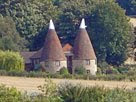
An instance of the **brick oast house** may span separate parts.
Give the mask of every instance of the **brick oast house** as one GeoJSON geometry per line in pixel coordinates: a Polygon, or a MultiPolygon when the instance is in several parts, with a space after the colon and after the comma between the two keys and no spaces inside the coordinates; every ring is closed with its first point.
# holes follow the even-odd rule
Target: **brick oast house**
{"type": "Polygon", "coordinates": [[[95,75],[95,74],[97,70],[96,57],[90,40],[87,32],[85,28],[85,23],[84,19],[83,19],[80,26],[79,32],[75,40],[74,47],[73,47],[69,44],[65,44],[62,49],[62,47],[60,41],[55,30],[54,24],[53,23],[51,19],[50,21],[49,28],[47,36],[46,36],[44,45],[39,51],[29,52],[21,52],[21,54],[25,60],[26,71],[27,70],[32,70],[37,67],[38,67],[38,65],[42,66],[42,69],[45,70],[50,73],[55,73],[59,71],[62,67],[68,68],[69,72],[72,73],[73,73],[75,68],[81,66],[83,66],[87,71],[89,73],[93,75],[95,75]]]}

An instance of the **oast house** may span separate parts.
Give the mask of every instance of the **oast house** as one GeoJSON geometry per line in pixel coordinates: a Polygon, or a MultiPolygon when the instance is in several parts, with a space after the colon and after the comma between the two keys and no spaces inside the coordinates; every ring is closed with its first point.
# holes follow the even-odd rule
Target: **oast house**
{"type": "Polygon", "coordinates": [[[66,67],[64,68],[68,68],[68,70],[70,73],[74,73],[75,69],[81,66],[85,68],[88,74],[95,75],[97,70],[97,59],[91,42],[88,34],[86,30],[85,20],[83,19],[82,19],[78,33],[74,42],[74,46],[73,47],[69,44],[65,44],[62,48],[62,46],[55,30],[55,27],[52,20],[50,20],[48,32],[47,36],[46,36],[44,45],[39,51],[29,52],[21,52],[21,54],[23,57],[25,61],[25,66],[26,70],[33,70],[34,68],[38,68],[38,66],[41,66],[43,71],[44,69],[46,72],[53,73],[59,72],[61,68],[66,67]]]}

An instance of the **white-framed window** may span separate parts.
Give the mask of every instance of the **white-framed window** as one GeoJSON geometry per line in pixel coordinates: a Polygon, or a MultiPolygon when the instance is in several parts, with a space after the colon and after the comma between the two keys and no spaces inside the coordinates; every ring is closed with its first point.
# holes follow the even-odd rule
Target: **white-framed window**
{"type": "Polygon", "coordinates": [[[60,65],[60,61],[55,61],[55,66],[59,67],[60,65]]]}
{"type": "Polygon", "coordinates": [[[85,60],[85,64],[88,65],[90,65],[90,60],[86,59],[88,60],[85,60]]]}

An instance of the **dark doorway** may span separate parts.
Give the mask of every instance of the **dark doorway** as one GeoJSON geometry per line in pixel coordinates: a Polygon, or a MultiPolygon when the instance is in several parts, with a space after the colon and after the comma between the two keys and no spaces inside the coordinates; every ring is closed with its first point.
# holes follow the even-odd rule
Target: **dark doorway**
{"type": "Polygon", "coordinates": [[[67,67],[70,74],[72,74],[72,56],[67,56],[67,67]]]}

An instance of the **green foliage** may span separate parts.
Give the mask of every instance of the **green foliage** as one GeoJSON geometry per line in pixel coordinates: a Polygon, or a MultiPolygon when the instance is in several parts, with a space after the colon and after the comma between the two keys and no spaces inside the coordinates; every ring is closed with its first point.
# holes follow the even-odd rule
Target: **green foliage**
{"type": "Polygon", "coordinates": [[[64,67],[60,69],[60,75],[68,75],[69,73],[67,68],[64,67]]]}
{"type": "Polygon", "coordinates": [[[22,93],[16,90],[18,89],[12,88],[8,88],[3,85],[0,85],[0,102],[19,102],[23,101],[23,99],[21,94],[22,93]]]}
{"type": "Polygon", "coordinates": [[[106,70],[106,74],[119,74],[118,70],[115,68],[111,67],[106,70]]]}
{"type": "MultiPolygon", "coordinates": [[[[136,100],[136,92],[132,90],[126,90],[125,88],[119,89],[120,88],[110,89],[106,88],[97,86],[93,87],[88,87],[80,85],[69,83],[61,84],[58,88],[50,79],[46,79],[45,82],[46,83],[42,86],[39,86],[41,93],[36,95],[37,96],[32,96],[29,94],[23,93],[23,94],[15,88],[8,88],[3,85],[0,85],[0,102],[135,102],[136,100]]],[[[135,91],[135,88],[134,89],[135,91]]]]}
{"type": "Polygon", "coordinates": [[[58,95],[57,94],[57,88],[56,84],[51,81],[51,79],[45,79],[45,81],[44,85],[40,86],[38,86],[38,89],[42,92],[40,96],[41,97],[40,100],[37,101],[46,102],[61,102],[62,101],[58,95]]]}
{"type": "Polygon", "coordinates": [[[21,57],[19,53],[15,52],[7,51],[0,51],[0,66],[1,64],[0,68],[1,70],[12,71],[24,71],[24,61],[22,57],[21,57]]]}
{"type": "Polygon", "coordinates": [[[131,40],[132,36],[131,28],[129,24],[129,20],[125,15],[125,13],[114,1],[110,0],[103,0],[103,2],[101,2],[95,7],[97,8],[92,12],[90,21],[89,21],[91,24],[89,29],[91,29],[92,33],[92,41],[97,55],[98,61],[105,61],[109,64],[115,65],[119,65],[123,63],[126,60],[127,56],[127,51],[128,46],[127,46],[131,40]]]}
{"type": "Polygon", "coordinates": [[[16,51],[24,49],[25,47],[24,48],[25,42],[23,41],[24,39],[20,37],[19,33],[16,31],[16,27],[14,22],[11,17],[7,17],[9,16],[3,17],[1,14],[0,17],[0,23],[1,21],[0,26],[0,49],[3,50],[12,50],[16,51]]]}
{"type": "MultiPolygon", "coordinates": [[[[85,94],[86,90],[85,88],[81,87],[81,85],[74,85],[66,83],[66,84],[61,85],[59,88],[59,93],[61,96],[61,97],[64,101],[65,102],[83,102],[80,100],[82,100],[85,94]]],[[[86,100],[85,102],[87,102],[86,100]]]]}
{"type": "Polygon", "coordinates": [[[121,7],[125,9],[126,10],[126,14],[131,15],[136,15],[136,0],[117,0],[117,1],[121,7]]]}
{"type": "MultiPolygon", "coordinates": [[[[41,38],[46,35],[45,34],[45,33],[39,39],[35,39],[36,36],[43,30],[47,28],[47,25],[49,21],[49,19],[56,19],[56,18],[59,13],[59,11],[57,7],[53,5],[52,1],[50,0],[2,0],[0,3],[0,13],[4,16],[11,16],[14,21],[16,25],[17,31],[19,32],[20,36],[25,38],[29,43],[27,47],[29,46],[29,48],[33,49],[33,47],[39,47],[41,43],[41,38]],[[34,42],[35,40],[39,42],[39,46],[34,42]]],[[[44,39],[43,37],[43,39],[42,42],[44,39]]]]}
{"type": "MultiPolygon", "coordinates": [[[[56,0],[0,0],[0,14],[4,17],[0,17],[0,22],[2,22],[0,25],[0,34],[5,35],[0,38],[0,49],[7,50],[20,50],[25,49],[26,46],[30,50],[38,50],[43,46],[45,37],[47,33],[49,19],[53,19],[55,22],[56,29],[62,43],[69,43],[73,45],[76,35],[78,31],[81,18],[85,18],[86,20],[87,30],[91,39],[98,58],[98,62],[101,61],[105,61],[109,64],[118,65],[122,64],[127,57],[128,49],[130,44],[129,41],[132,41],[131,36],[131,30],[128,19],[125,15],[124,10],[113,0],[56,0]]],[[[126,7],[131,9],[134,14],[135,12],[135,0],[123,0],[125,1],[118,0],[119,4],[124,7],[124,5],[129,5],[126,7]]]]}
{"type": "Polygon", "coordinates": [[[94,9],[96,4],[97,4],[99,0],[59,0],[57,4],[58,4],[61,11],[62,11],[60,15],[59,14],[59,19],[57,21],[56,28],[58,29],[58,33],[60,37],[62,42],[65,43],[69,43],[73,45],[74,41],[75,38],[78,31],[80,22],[83,17],[85,18],[89,18],[88,17],[91,13],[92,9],[94,9]]]}
{"type": "Polygon", "coordinates": [[[80,67],[76,67],[75,70],[75,74],[81,75],[85,75],[87,73],[85,68],[82,66],[78,66],[80,67]]]}
{"type": "Polygon", "coordinates": [[[132,101],[130,102],[135,102],[136,98],[135,99],[136,93],[134,92],[130,92],[124,89],[117,89],[119,88],[113,89],[111,90],[106,88],[97,86],[93,87],[86,87],[79,85],[75,85],[67,83],[67,84],[64,85],[64,84],[59,87],[59,93],[61,96],[61,97],[64,101],[65,102],[128,102],[132,101]]]}
{"type": "Polygon", "coordinates": [[[111,68],[113,67],[105,68],[99,68],[101,72],[99,74],[98,72],[96,76],[93,76],[85,74],[81,75],[83,74],[79,74],[71,75],[73,74],[60,75],[60,73],[53,74],[45,73],[47,72],[35,71],[28,72],[24,71],[22,72],[14,71],[8,71],[8,72],[5,70],[0,70],[0,76],[12,76],[25,77],[29,77],[44,78],[52,78],[65,79],[63,78],[68,79],[76,79],[91,80],[98,80],[113,81],[113,80],[116,81],[131,81],[135,82],[136,80],[136,69],[135,71],[136,66],[122,66],[118,67],[115,67],[111,68]]]}

